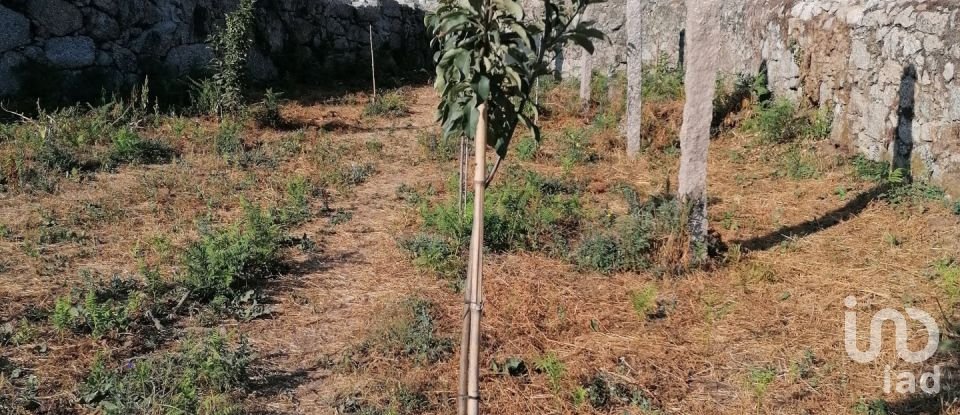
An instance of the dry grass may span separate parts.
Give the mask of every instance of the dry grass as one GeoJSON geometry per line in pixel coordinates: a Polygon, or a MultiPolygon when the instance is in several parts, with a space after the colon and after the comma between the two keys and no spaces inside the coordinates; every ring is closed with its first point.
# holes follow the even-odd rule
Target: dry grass
{"type": "MultiPolygon", "coordinates": [[[[852,204],[873,185],[856,179],[847,163],[833,163],[834,155],[821,151],[816,179],[793,180],[778,174],[783,147],[757,146],[753,137],[730,131],[714,140],[710,162],[711,226],[738,252],[717,268],[664,279],[647,273],[605,276],[577,271],[569,263],[531,252],[486,256],[483,395],[485,411],[492,414],[657,413],[632,407],[591,408],[589,402],[576,407],[571,394],[599,373],[635,390],[663,413],[690,414],[769,413],[850,413],[861,400],[886,399],[894,409],[902,397],[882,394],[884,366],[917,372],[922,368],[898,361],[888,340],[879,361],[866,366],[851,361],[843,350],[843,297],[858,296],[861,328],[879,308],[913,306],[935,314],[944,290],[930,275],[931,263],[960,253],[958,218],[936,203],[902,209],[878,200],[852,204]],[[643,318],[634,310],[630,294],[654,287],[663,318],[643,318]],[[555,381],[532,369],[536,360],[553,352],[566,369],[555,381]],[[530,372],[520,378],[493,372],[490,363],[522,358],[530,372]],[[773,373],[770,385],[757,385],[758,373],[773,373]],[[778,233],[809,221],[826,226],[795,227],[793,236],[778,233]]],[[[434,127],[435,93],[426,86],[405,91],[410,116],[395,119],[363,116],[364,97],[338,101],[313,98],[283,106],[284,117],[305,130],[302,134],[244,127],[245,146],[273,148],[294,139],[300,146],[272,167],[241,168],[226,163],[209,144],[218,127],[207,121],[189,120],[179,139],[170,124],[159,127],[154,135],[170,138],[182,159],[167,165],[122,168],[116,173],[97,173],[90,181],[65,183],[57,194],[11,194],[0,200],[0,220],[11,232],[0,243],[5,268],[0,275],[0,322],[18,321],[30,306],[50,307],[54,299],[80,284],[79,269],[95,269],[104,274],[135,274],[141,256],[170,276],[179,270],[175,256],[194,238],[199,217],[226,224],[238,215],[241,197],[267,205],[281,198],[285,183],[296,174],[319,184],[330,170],[321,151],[342,146],[344,161],[375,164],[377,173],[357,187],[330,190],[329,207],[351,212],[352,220],[337,226],[319,214],[293,231],[319,243],[316,252],[284,251],[290,273],[270,282],[267,290],[276,310],[271,317],[249,322],[223,321],[216,324],[248,335],[259,357],[245,404],[252,413],[337,413],[351,397],[369,407],[402,409],[406,391],[420,392],[430,404],[411,413],[451,413],[454,407],[457,361],[455,355],[431,364],[376,350],[368,351],[360,368],[336,364],[344,354],[371,339],[398,304],[413,296],[435,303],[436,335],[457,340],[463,302],[447,283],[415,268],[397,245],[396,238],[417,229],[417,210],[395,198],[400,184],[438,190],[432,199],[446,196],[445,181],[456,172],[456,161],[434,161],[417,148],[417,133],[434,127]],[[28,246],[37,236],[42,211],[84,237],[36,247],[38,255],[30,256],[28,246]],[[83,215],[91,204],[113,214],[97,220],[83,215]],[[383,144],[374,154],[366,143],[373,139],[383,144]]],[[[615,133],[604,129],[591,138],[602,159],[564,169],[558,163],[559,143],[549,140],[536,161],[508,163],[585,182],[587,214],[626,210],[613,187],[628,182],[646,195],[674,190],[678,161],[670,151],[679,119],[677,102],[647,106],[648,130],[654,142],[639,162],[630,162],[621,156],[615,133]]],[[[134,353],[118,342],[55,334],[43,320],[36,322],[40,335],[27,345],[5,346],[1,355],[26,367],[40,379],[40,407],[68,412],[92,412],[73,401],[74,387],[100,349],[134,353]]],[[[557,110],[544,120],[548,137],[569,128],[589,129],[593,118],[557,110]]],[[[187,319],[177,331],[197,330],[198,321],[187,319]]],[[[562,88],[544,102],[566,102],[562,88]]],[[[312,208],[319,213],[323,202],[315,199],[312,208]]],[[[910,340],[916,346],[926,340],[918,335],[910,340]]],[[[889,413],[921,413],[902,408],[889,413]]]]}

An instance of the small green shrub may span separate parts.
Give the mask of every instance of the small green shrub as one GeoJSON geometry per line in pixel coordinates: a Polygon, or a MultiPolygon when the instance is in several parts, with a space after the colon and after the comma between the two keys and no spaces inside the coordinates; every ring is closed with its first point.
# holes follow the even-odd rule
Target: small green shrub
{"type": "Polygon", "coordinates": [[[877,399],[868,401],[862,399],[853,407],[853,411],[858,415],[886,415],[890,414],[889,406],[885,400],[881,399],[877,399]]]}
{"type": "Polygon", "coordinates": [[[438,236],[424,233],[418,233],[412,237],[399,240],[400,247],[409,253],[417,267],[433,272],[442,277],[457,280],[462,279],[466,264],[462,257],[460,249],[456,244],[438,236]]]}
{"type": "Polygon", "coordinates": [[[376,139],[370,139],[365,142],[365,147],[368,152],[374,155],[382,155],[384,146],[383,142],[376,139]]]}
{"type": "Polygon", "coordinates": [[[240,389],[247,381],[247,369],[254,356],[243,338],[237,347],[232,347],[223,335],[212,333],[202,338],[188,340],[173,351],[128,361],[115,368],[110,368],[104,355],[98,356],[78,391],[80,403],[96,408],[107,415],[141,413],[228,415],[238,415],[242,413],[241,407],[231,399],[230,395],[240,389]]]}
{"type": "Polygon", "coordinates": [[[227,14],[224,27],[210,38],[210,44],[214,52],[213,68],[213,90],[211,100],[216,103],[212,107],[217,115],[222,117],[224,113],[231,113],[239,111],[243,106],[243,89],[245,85],[247,56],[253,43],[254,15],[254,4],[257,0],[240,0],[239,4],[237,9],[227,14]]]}
{"type": "Polygon", "coordinates": [[[630,300],[632,307],[639,317],[646,319],[649,314],[655,309],[657,305],[656,301],[657,295],[656,287],[650,285],[638,291],[633,291],[629,293],[630,300]]]}
{"type": "Polygon", "coordinates": [[[375,166],[370,163],[364,163],[360,164],[352,163],[351,164],[337,168],[326,175],[325,180],[327,184],[343,189],[358,186],[366,182],[370,176],[376,172],[375,166]]]}
{"type": "Polygon", "coordinates": [[[612,235],[596,235],[586,238],[580,245],[574,256],[574,262],[581,270],[594,270],[603,273],[612,273],[621,269],[623,256],[620,249],[619,241],[612,235]]]}
{"type": "Polygon", "coordinates": [[[939,280],[941,285],[946,293],[949,300],[953,303],[960,301],[960,263],[956,262],[953,258],[947,258],[936,261],[933,265],[933,272],[939,280]]]}
{"type": "Polygon", "coordinates": [[[539,153],[540,145],[532,136],[525,136],[517,143],[516,148],[517,158],[522,161],[531,161],[537,158],[539,153]]]}
{"type": "Polygon", "coordinates": [[[175,154],[174,150],[169,146],[162,142],[151,140],[144,140],[135,132],[131,129],[125,128],[119,130],[113,137],[112,145],[104,165],[109,166],[116,166],[122,164],[151,164],[166,163],[170,161],[175,154]]]}
{"type": "Polygon", "coordinates": [[[554,391],[559,391],[561,387],[561,383],[566,372],[566,367],[554,352],[549,352],[538,358],[534,363],[534,367],[538,372],[546,375],[549,384],[554,391]]]}
{"type": "Polygon", "coordinates": [[[560,138],[561,150],[560,160],[563,167],[568,170],[574,166],[597,161],[599,155],[590,147],[590,137],[585,130],[571,129],[566,129],[562,134],[560,138]]]}
{"type": "Polygon", "coordinates": [[[890,163],[882,161],[876,161],[870,160],[862,155],[857,155],[852,160],[855,175],[861,180],[876,182],[884,182],[890,177],[891,171],[890,163]]]}
{"type": "Polygon", "coordinates": [[[52,245],[67,242],[82,242],[87,239],[87,235],[81,231],[77,231],[62,225],[46,211],[41,214],[41,222],[38,228],[37,245],[52,245]]]}
{"type": "Polygon", "coordinates": [[[918,205],[928,202],[942,202],[946,200],[946,192],[941,188],[927,181],[911,181],[903,177],[905,173],[899,169],[893,171],[887,180],[891,187],[882,197],[893,205],[918,205]]]}
{"type": "Polygon", "coordinates": [[[261,128],[271,128],[276,129],[284,126],[285,122],[280,111],[281,98],[283,94],[282,92],[275,92],[271,89],[267,89],[263,100],[253,109],[252,116],[257,126],[261,128]]]}
{"type": "Polygon", "coordinates": [[[457,159],[459,157],[460,147],[459,141],[449,137],[444,137],[436,131],[423,131],[417,137],[418,144],[424,153],[429,159],[437,161],[448,161],[457,159]]]}
{"type": "Polygon", "coordinates": [[[810,116],[809,123],[806,128],[803,135],[814,140],[821,140],[829,138],[832,131],[833,121],[833,114],[829,107],[824,106],[820,108],[810,116]]]}
{"type": "Polygon", "coordinates": [[[777,100],[760,103],[757,107],[755,115],[743,124],[746,131],[757,133],[762,143],[784,143],[793,141],[801,136],[802,124],[797,114],[796,105],[790,100],[782,98],[777,100]]]}
{"type": "Polygon", "coordinates": [[[640,409],[642,414],[649,414],[651,415],[660,413],[642,391],[636,387],[616,380],[610,376],[602,373],[598,373],[590,379],[583,385],[580,388],[586,391],[586,397],[593,408],[600,410],[608,409],[617,406],[634,406],[640,409]]]}
{"type": "Polygon", "coordinates": [[[651,267],[657,254],[667,240],[680,233],[680,208],[672,199],[655,197],[646,203],[641,203],[637,198],[636,191],[629,187],[623,187],[624,195],[630,208],[629,214],[612,219],[610,226],[583,240],[570,259],[580,270],[592,270],[607,274],[618,272],[639,272],[651,267]]]}
{"type": "Polygon", "coordinates": [[[428,300],[414,297],[406,299],[392,311],[385,325],[376,329],[372,340],[375,348],[383,352],[409,358],[418,363],[435,363],[446,357],[452,352],[453,344],[450,339],[439,337],[436,332],[434,312],[434,305],[428,300]]]}
{"type": "MultiPolygon", "coordinates": [[[[519,250],[528,250],[559,254],[566,253],[568,240],[578,234],[582,212],[577,186],[560,180],[542,176],[534,172],[509,170],[505,174],[505,180],[490,190],[485,200],[484,219],[484,243],[487,248],[496,252],[519,250]]],[[[456,195],[435,206],[422,206],[421,213],[426,228],[446,238],[461,248],[465,248],[470,234],[472,218],[471,214],[473,199],[468,200],[466,209],[461,215],[456,195]]]]}
{"type": "Polygon", "coordinates": [[[820,140],[829,137],[832,126],[832,114],[828,108],[822,108],[812,112],[799,110],[794,102],[785,98],[770,101],[759,102],[755,107],[753,116],[743,123],[743,130],[757,134],[761,143],[787,143],[803,139],[820,140]]]}
{"type": "Polygon", "coordinates": [[[807,151],[798,145],[792,145],[788,151],[783,156],[781,164],[781,168],[782,174],[794,180],[805,180],[814,178],[819,175],[819,171],[816,162],[817,155],[807,151]]]}
{"type": "Polygon", "coordinates": [[[278,268],[281,237],[279,227],[271,216],[267,215],[258,207],[244,203],[244,218],[238,223],[224,229],[206,232],[188,248],[183,257],[185,271],[181,283],[191,292],[192,296],[202,301],[210,301],[217,297],[232,298],[249,287],[257,285],[270,276],[278,268]]]}
{"type": "Polygon", "coordinates": [[[220,126],[214,140],[214,146],[218,154],[229,162],[234,163],[239,163],[244,152],[243,140],[241,136],[242,130],[242,125],[232,121],[224,121],[220,126]]]}
{"type": "Polygon", "coordinates": [[[286,186],[286,191],[284,199],[274,211],[272,215],[276,220],[277,224],[284,227],[292,227],[306,222],[311,217],[310,200],[314,190],[311,183],[301,176],[296,176],[289,181],[286,186]]]}
{"type": "Polygon", "coordinates": [[[777,374],[774,369],[763,367],[758,367],[749,369],[747,378],[748,384],[758,401],[761,401],[764,397],[770,384],[776,379],[777,374]]]}
{"type": "Polygon", "coordinates": [[[380,94],[372,101],[365,106],[363,114],[369,116],[401,117],[409,114],[409,108],[406,100],[408,99],[402,91],[396,90],[380,94]]]}
{"type": "Polygon", "coordinates": [[[683,68],[671,66],[666,55],[661,55],[656,65],[644,71],[642,89],[642,95],[645,100],[654,101],[673,101],[681,99],[684,95],[684,86],[683,82],[684,76],[683,68]]]}
{"type": "Polygon", "coordinates": [[[111,332],[128,330],[140,317],[144,310],[145,294],[139,289],[139,285],[131,280],[123,280],[115,279],[109,284],[90,285],[81,296],[82,300],[75,300],[73,294],[57,298],[53,312],[50,317],[52,325],[59,331],[63,332],[68,331],[92,335],[99,338],[111,332]]]}

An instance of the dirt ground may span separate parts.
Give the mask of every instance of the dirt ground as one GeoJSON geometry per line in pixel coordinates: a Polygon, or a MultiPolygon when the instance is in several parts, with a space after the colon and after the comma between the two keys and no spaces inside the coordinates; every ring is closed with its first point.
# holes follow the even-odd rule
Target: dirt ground
{"type": "MultiPolygon", "coordinates": [[[[913,307],[934,315],[947,339],[955,309],[932,267],[936,261],[960,255],[960,219],[939,203],[899,206],[870,197],[874,184],[854,177],[850,163],[822,144],[810,144],[820,175],[798,181],[779,174],[781,147],[757,145],[751,135],[729,130],[712,142],[709,177],[710,222],[728,246],[741,248],[738,255],[712,269],[676,276],[624,273],[609,276],[579,271],[566,261],[528,252],[486,255],[482,393],[485,414],[737,414],[857,414],[958,413],[944,392],[937,396],[884,394],[886,371],[920,373],[944,363],[944,387],[956,386],[953,346],[945,341],[936,357],[922,364],[907,364],[894,353],[892,325],[885,325],[882,353],[872,364],[855,363],[844,350],[844,298],[855,295],[861,349],[865,349],[869,318],[879,309],[913,307]],[[642,394],[648,406],[616,405],[602,409],[575,403],[572,394],[599,373],[642,394]],[[663,318],[644,319],[632,309],[630,294],[651,287],[668,310],[663,318]],[[566,368],[556,382],[531,367],[537,359],[552,352],[566,368]],[[520,357],[532,370],[521,377],[497,373],[490,364],[520,357]],[[869,406],[879,400],[886,402],[885,413],[869,406]]],[[[196,236],[194,219],[205,214],[219,223],[237,215],[240,197],[263,202],[278,198],[285,180],[296,174],[313,177],[319,168],[310,155],[316,146],[343,145],[349,162],[370,163],[376,170],[365,182],[349,189],[330,189],[328,198],[313,201],[315,211],[326,206],[351,217],[343,224],[333,224],[329,215],[317,215],[292,233],[316,242],[313,252],[290,250],[285,256],[290,270],[264,288],[274,310],[270,316],[249,321],[228,320],[213,326],[246,335],[257,355],[243,402],[249,413],[290,414],[352,414],[343,402],[350,397],[367,402],[391,402],[398,389],[421,391],[430,403],[418,413],[449,414],[455,410],[457,350],[435,363],[420,363],[385,354],[373,355],[361,367],[345,368],[332,362],[359,345],[406,297],[428,298],[436,307],[437,336],[458,340],[463,297],[448,282],[416,267],[397,240],[415,231],[421,219],[416,209],[398,199],[397,188],[439,189],[434,199],[446,196],[445,182],[458,171],[456,161],[433,161],[418,143],[419,135],[436,131],[437,96],[429,86],[416,86],[408,92],[409,115],[397,118],[363,116],[363,96],[337,101],[304,96],[283,106],[283,117],[305,131],[300,151],[271,167],[242,169],[226,164],[197,140],[213,130],[212,121],[183,119],[186,129],[164,126],[157,133],[169,137],[182,156],[171,164],[122,168],[81,182],[67,180],[56,194],[9,194],[0,199],[0,220],[13,236],[0,240],[0,322],[17,321],[33,307],[51,307],[55,298],[82,283],[82,268],[106,274],[135,274],[142,250],[166,272],[176,273],[177,261],[144,247],[161,234],[176,252],[196,236]],[[83,234],[53,245],[26,249],[46,216],[83,234]],[[382,150],[370,150],[369,142],[382,142],[382,150]]],[[[594,142],[602,160],[565,170],[553,159],[525,162],[512,158],[505,163],[586,182],[590,211],[620,208],[611,188],[624,181],[651,195],[676,188],[677,155],[649,150],[636,162],[627,161],[619,147],[594,142]]],[[[41,407],[63,407],[58,413],[93,412],[72,402],[75,387],[97,352],[123,345],[41,329],[42,336],[29,344],[4,347],[3,354],[35,372],[41,381],[41,407]]],[[[248,128],[244,140],[271,146],[299,133],[248,128]]],[[[586,128],[590,121],[574,117],[545,118],[547,136],[568,128],[586,128]]],[[[910,343],[915,351],[926,341],[920,323],[910,320],[910,343]]]]}

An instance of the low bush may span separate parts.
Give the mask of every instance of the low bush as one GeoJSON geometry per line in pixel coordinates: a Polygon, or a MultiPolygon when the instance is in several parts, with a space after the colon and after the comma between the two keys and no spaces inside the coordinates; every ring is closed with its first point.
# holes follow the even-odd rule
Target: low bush
{"type": "Polygon", "coordinates": [[[175,151],[168,145],[159,141],[142,139],[137,133],[130,129],[125,128],[118,131],[113,137],[113,142],[104,162],[105,166],[112,167],[123,164],[157,164],[169,162],[175,156],[175,151]]]}
{"type": "Polygon", "coordinates": [[[683,68],[670,65],[669,61],[665,54],[658,59],[657,63],[643,72],[642,95],[646,101],[674,101],[682,99],[684,95],[684,73],[683,68]]]}
{"type": "Polygon", "coordinates": [[[236,347],[230,345],[226,337],[215,332],[201,338],[186,341],[175,350],[142,358],[132,359],[116,367],[111,367],[103,355],[98,356],[84,381],[79,385],[78,392],[80,402],[108,415],[116,415],[137,413],[148,414],[158,413],[183,415],[192,414],[219,415],[243,414],[240,404],[233,401],[232,394],[241,389],[247,381],[247,369],[253,358],[253,354],[243,338],[236,347]]]}
{"type": "Polygon", "coordinates": [[[286,123],[280,111],[280,100],[283,94],[280,92],[275,92],[271,89],[267,89],[264,96],[263,100],[252,109],[252,116],[256,124],[260,128],[271,128],[276,129],[284,127],[286,123]]]}
{"type": "Polygon", "coordinates": [[[638,407],[642,414],[656,414],[660,413],[651,401],[644,393],[635,386],[623,382],[605,373],[598,373],[587,380],[581,387],[585,391],[586,399],[594,409],[603,410],[615,407],[632,406],[638,407]]]}
{"type": "Polygon", "coordinates": [[[112,332],[127,331],[142,315],[145,310],[146,297],[137,281],[114,278],[107,284],[98,284],[88,281],[88,287],[82,292],[57,298],[50,320],[55,329],[62,332],[66,331],[87,334],[98,338],[112,332]]]}
{"type": "MultiPolygon", "coordinates": [[[[540,251],[557,254],[566,253],[568,240],[579,233],[581,210],[578,185],[546,177],[530,171],[511,170],[504,173],[506,179],[490,190],[485,199],[484,220],[484,241],[486,248],[496,252],[523,250],[540,251]]],[[[469,200],[467,209],[460,213],[457,198],[451,198],[438,205],[421,207],[421,213],[426,228],[450,240],[462,249],[466,248],[471,230],[473,200],[469,200]]]]}
{"type": "Polygon", "coordinates": [[[852,159],[852,163],[855,175],[861,180],[877,182],[885,182],[889,177],[891,173],[891,165],[887,162],[870,160],[862,155],[857,155],[852,159]]]}
{"type": "Polygon", "coordinates": [[[284,198],[272,214],[278,224],[283,227],[292,227],[306,222],[311,217],[310,202],[314,192],[313,185],[302,176],[298,176],[293,178],[287,183],[284,198]]]}
{"type": "Polygon", "coordinates": [[[324,176],[324,180],[327,185],[336,187],[340,189],[346,189],[360,185],[366,182],[368,178],[376,172],[375,166],[370,163],[349,163],[351,164],[338,166],[324,176]]]}
{"type": "Polygon", "coordinates": [[[424,131],[417,136],[417,140],[418,144],[424,153],[429,159],[437,161],[449,161],[459,158],[460,146],[459,140],[449,137],[445,137],[441,134],[435,131],[424,131]]]}
{"type": "Polygon", "coordinates": [[[408,252],[417,267],[433,272],[442,277],[458,281],[463,279],[466,266],[460,247],[445,238],[435,235],[424,233],[418,233],[412,237],[400,240],[399,244],[401,248],[408,252]]]}
{"type": "Polygon", "coordinates": [[[233,298],[260,284],[277,270],[279,263],[279,251],[282,240],[281,232],[273,217],[263,212],[261,208],[244,203],[244,217],[239,223],[223,229],[206,232],[188,248],[183,257],[184,271],[181,282],[191,293],[194,298],[203,301],[209,301],[219,298],[233,298]]]}
{"type": "Polygon", "coordinates": [[[752,116],[743,123],[744,130],[757,134],[761,143],[786,143],[804,139],[819,140],[827,138],[831,132],[832,122],[832,115],[827,108],[812,110],[800,111],[792,100],[782,98],[771,101],[757,103],[752,116]]]}
{"type": "Polygon", "coordinates": [[[584,239],[569,258],[580,270],[592,270],[607,274],[618,272],[637,272],[648,269],[658,263],[660,251],[680,234],[680,209],[672,198],[653,197],[646,204],[639,201],[635,190],[624,185],[621,189],[630,208],[629,214],[613,218],[611,225],[602,227],[592,235],[584,239]]]}
{"type": "Polygon", "coordinates": [[[575,166],[597,161],[599,156],[591,147],[590,139],[591,137],[586,130],[570,129],[566,129],[560,136],[559,142],[561,147],[560,152],[560,160],[561,164],[564,168],[569,170],[575,166]]]}
{"type": "Polygon", "coordinates": [[[453,349],[453,344],[452,340],[437,335],[436,328],[434,305],[428,300],[414,297],[406,299],[391,310],[386,321],[380,326],[375,328],[369,346],[383,353],[409,358],[418,363],[434,363],[450,355],[453,349]]]}
{"type": "Polygon", "coordinates": [[[534,368],[538,372],[546,375],[549,384],[554,391],[559,391],[561,387],[561,383],[567,371],[566,366],[555,353],[551,352],[543,355],[534,361],[534,368]]]}
{"type": "Polygon", "coordinates": [[[59,180],[66,177],[76,177],[98,171],[112,170],[123,164],[148,164],[169,162],[175,155],[175,151],[167,145],[155,140],[142,137],[143,127],[157,119],[156,113],[150,113],[147,98],[135,96],[128,102],[118,98],[98,106],[73,106],[50,112],[40,109],[35,119],[23,118],[18,123],[6,124],[0,132],[0,172],[6,185],[21,190],[55,191],[59,180]]]}
{"type": "Polygon", "coordinates": [[[794,180],[805,180],[817,177],[820,173],[817,164],[819,156],[803,148],[799,145],[794,144],[782,155],[781,165],[779,173],[794,180]]]}
{"type": "Polygon", "coordinates": [[[372,101],[365,106],[363,114],[369,116],[401,117],[406,116],[409,112],[409,107],[407,103],[407,96],[401,90],[396,90],[380,94],[372,101]]]}
{"type": "Polygon", "coordinates": [[[517,158],[522,161],[531,161],[536,159],[539,155],[540,145],[532,136],[526,136],[517,142],[516,151],[517,158]]]}

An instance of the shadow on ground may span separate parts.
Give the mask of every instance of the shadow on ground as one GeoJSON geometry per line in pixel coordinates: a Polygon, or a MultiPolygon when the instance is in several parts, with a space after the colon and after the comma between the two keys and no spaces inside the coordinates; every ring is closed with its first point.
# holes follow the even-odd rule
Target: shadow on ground
{"type": "Polygon", "coordinates": [[[841,207],[814,219],[794,225],[783,227],[766,235],[746,240],[733,241],[732,244],[738,244],[746,251],[764,251],[778,246],[783,242],[793,239],[808,236],[827,229],[854,218],[862,212],[874,201],[879,199],[892,188],[888,183],[876,186],[870,190],[859,195],[841,207]]]}

